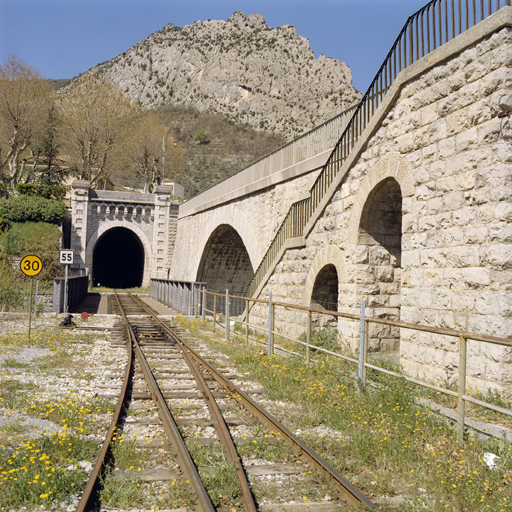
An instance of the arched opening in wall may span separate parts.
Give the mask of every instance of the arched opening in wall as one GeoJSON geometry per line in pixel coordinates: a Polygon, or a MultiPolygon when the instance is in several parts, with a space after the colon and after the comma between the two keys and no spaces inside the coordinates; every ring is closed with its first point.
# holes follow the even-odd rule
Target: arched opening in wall
{"type": "MultiPolygon", "coordinates": [[[[316,278],[313,288],[311,299],[311,307],[321,309],[332,311],[338,311],[338,273],[334,264],[328,264],[321,269],[316,278]]],[[[316,313],[312,315],[313,324],[318,328],[323,328],[328,326],[336,329],[337,321],[336,317],[316,313]]]]}
{"type": "MultiPolygon", "coordinates": [[[[402,222],[402,196],[400,186],[394,178],[387,178],[379,183],[370,193],[363,209],[359,226],[358,243],[357,293],[359,301],[365,300],[368,308],[367,316],[396,320],[400,320],[401,293],[401,244],[402,222]]],[[[370,323],[369,338],[369,350],[373,352],[399,352],[400,336],[400,328],[370,323]]]]}
{"type": "MultiPolygon", "coordinates": [[[[204,249],[199,266],[196,281],[205,282],[208,291],[224,293],[228,288],[230,295],[245,296],[246,291],[254,272],[247,250],[238,232],[231,225],[223,224],[218,227],[210,236],[204,249]]],[[[230,314],[235,315],[241,314],[245,307],[245,301],[231,301],[230,314]]],[[[223,299],[219,298],[217,302],[217,311],[222,311],[225,306],[223,299]]],[[[213,310],[213,298],[209,297],[206,306],[209,311],[213,310]]]]}
{"type": "Polygon", "coordinates": [[[93,263],[92,274],[93,286],[102,286],[123,289],[142,286],[144,267],[144,248],[138,237],[129,229],[118,227],[106,231],[96,242],[93,253],[93,263]]]}

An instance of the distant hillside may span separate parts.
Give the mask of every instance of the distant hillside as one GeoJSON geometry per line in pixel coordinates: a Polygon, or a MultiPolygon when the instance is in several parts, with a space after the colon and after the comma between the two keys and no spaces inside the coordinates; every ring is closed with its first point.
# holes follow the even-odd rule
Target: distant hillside
{"type": "Polygon", "coordinates": [[[68,85],[71,81],[71,79],[48,79],[49,84],[53,86],[57,90],[68,85]]]}
{"type": "Polygon", "coordinates": [[[357,101],[362,95],[352,87],[351,71],[346,64],[322,55],[317,60],[310,49],[308,40],[297,35],[293,24],[275,28],[268,27],[262,15],[236,12],[226,21],[198,21],[182,28],[169,24],[112,60],[98,65],[91,71],[109,78],[120,86],[134,100],[149,108],[165,105],[191,106],[201,111],[225,115],[236,124],[246,124],[258,130],[270,131],[283,136],[289,140],[328,119],[357,101]]]}
{"type": "MultiPolygon", "coordinates": [[[[177,159],[170,161],[166,159],[171,170],[166,172],[166,177],[173,179],[184,186],[186,198],[193,197],[247,165],[277,148],[283,143],[279,136],[258,131],[246,126],[236,125],[227,118],[218,114],[202,113],[191,107],[166,106],[155,109],[166,126],[168,126],[175,137],[175,141],[179,150],[177,159]],[[206,138],[202,143],[196,139],[196,133],[203,131],[206,138]]],[[[116,185],[133,188],[142,187],[142,182],[138,182],[134,175],[123,170],[115,173],[113,177],[116,185]]]]}

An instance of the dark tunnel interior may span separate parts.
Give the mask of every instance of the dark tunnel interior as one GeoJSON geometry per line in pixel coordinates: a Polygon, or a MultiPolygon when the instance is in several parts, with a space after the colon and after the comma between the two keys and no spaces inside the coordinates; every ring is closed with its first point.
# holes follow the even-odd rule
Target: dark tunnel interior
{"type": "Polygon", "coordinates": [[[93,254],[93,286],[100,286],[124,289],[142,286],[144,267],[144,249],[142,244],[138,237],[130,230],[123,228],[113,228],[102,235],[97,242],[93,254]]]}

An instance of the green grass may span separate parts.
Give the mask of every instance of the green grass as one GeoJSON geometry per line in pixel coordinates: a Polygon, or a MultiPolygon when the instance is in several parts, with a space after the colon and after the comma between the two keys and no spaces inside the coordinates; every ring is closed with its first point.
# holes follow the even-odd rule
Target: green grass
{"type": "Polygon", "coordinates": [[[237,507],[241,499],[242,495],[240,483],[237,476],[235,466],[231,463],[226,461],[217,465],[213,471],[203,472],[200,475],[202,481],[214,506],[218,507],[222,506],[237,507]]]}
{"type": "Polygon", "coordinates": [[[19,368],[17,369],[26,368],[30,368],[31,365],[28,363],[23,363],[18,361],[14,358],[6,358],[2,364],[1,366],[5,368],[19,368]]]}
{"type": "MultiPolygon", "coordinates": [[[[43,269],[40,274],[36,277],[40,282],[39,286],[43,289],[50,289],[53,285],[53,278],[63,274],[62,268],[58,261],[59,257],[60,241],[61,234],[58,225],[42,222],[27,222],[23,223],[13,223],[12,227],[0,241],[0,243],[8,256],[24,256],[32,254],[40,257],[43,263],[43,269]]],[[[20,271],[15,273],[15,279],[20,283],[27,283],[31,279],[25,276],[20,271]]]]}
{"type": "Polygon", "coordinates": [[[125,441],[121,438],[113,441],[113,455],[116,467],[120,469],[130,469],[141,466],[148,460],[150,455],[148,450],[142,450],[137,447],[136,440],[125,441]]]}
{"type": "MultiPolygon", "coordinates": [[[[58,372],[73,375],[77,368],[84,370],[82,356],[91,352],[92,339],[77,344],[78,337],[73,333],[56,328],[44,327],[35,327],[29,344],[26,333],[15,331],[0,336],[0,350],[7,357],[0,369],[0,406],[16,410],[9,422],[0,426],[0,509],[22,508],[47,510],[81,491],[86,479],[85,471],[66,469],[82,461],[94,461],[100,449],[101,437],[107,429],[114,404],[108,400],[82,394],[78,391],[68,389],[56,390],[50,395],[46,394],[39,383],[58,372]],[[36,359],[28,365],[16,362],[16,355],[28,347],[49,349],[49,357],[36,359]],[[54,425],[48,432],[42,427],[34,428],[34,418],[48,420],[54,425]],[[21,370],[11,374],[10,368],[21,370]]],[[[4,333],[10,326],[6,321],[4,333]]]]}
{"type": "MultiPolygon", "coordinates": [[[[402,512],[417,510],[436,512],[443,510],[452,512],[469,511],[474,512],[511,510],[512,466],[512,447],[508,441],[483,440],[470,433],[462,444],[457,440],[456,429],[444,419],[417,405],[414,399],[422,393],[414,385],[383,374],[379,376],[380,386],[360,393],[353,375],[354,366],[321,354],[316,354],[316,364],[305,366],[300,358],[267,357],[266,350],[246,344],[244,336],[235,336],[226,344],[222,332],[216,336],[202,327],[200,320],[178,319],[180,325],[188,328],[214,348],[226,353],[242,373],[249,372],[262,384],[268,397],[289,403],[288,409],[281,411],[282,421],[292,430],[299,428],[310,433],[302,437],[339,472],[371,498],[402,496],[404,503],[393,509],[402,512]],[[490,470],[481,459],[485,452],[495,453],[503,459],[497,471],[490,470]],[[332,429],[333,434],[321,436],[315,433],[315,427],[332,429]]],[[[387,506],[384,498],[382,510],[391,510],[391,505],[387,506]]]]}
{"type": "Polygon", "coordinates": [[[247,457],[251,459],[264,459],[272,463],[287,463],[297,461],[298,453],[296,453],[283,441],[274,442],[270,437],[269,439],[259,440],[255,440],[238,445],[238,452],[240,456],[247,457]]]}
{"type": "Polygon", "coordinates": [[[78,471],[71,471],[66,469],[71,464],[92,458],[97,449],[96,445],[92,443],[86,443],[76,436],[64,434],[56,434],[51,436],[45,435],[35,439],[24,439],[15,450],[4,444],[0,446],[0,506],[4,508],[38,505],[43,505],[53,501],[67,498],[71,492],[78,491],[83,485],[85,478],[85,473],[78,471]]]}
{"type": "Polygon", "coordinates": [[[193,510],[196,499],[190,485],[182,479],[177,479],[171,482],[154,482],[150,483],[124,477],[114,479],[108,477],[102,484],[103,486],[100,497],[102,505],[129,510],[136,508],[155,509],[175,509],[182,508],[193,510]]]}

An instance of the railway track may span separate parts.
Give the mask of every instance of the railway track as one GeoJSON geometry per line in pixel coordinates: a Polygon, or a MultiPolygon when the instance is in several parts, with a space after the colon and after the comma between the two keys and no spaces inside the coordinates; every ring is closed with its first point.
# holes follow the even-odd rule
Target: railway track
{"type": "Polygon", "coordinates": [[[180,493],[172,492],[172,504],[163,504],[166,509],[177,508],[204,512],[218,510],[240,511],[275,510],[315,510],[325,512],[350,509],[351,505],[377,511],[377,507],[274,417],[260,407],[247,391],[229,381],[230,369],[217,370],[206,358],[201,356],[191,340],[186,340],[186,334],[159,319],[156,313],[138,297],[128,294],[116,295],[114,307],[122,318],[129,356],[119,402],[100,454],[77,508],[77,512],[99,509],[101,489],[107,480],[131,472],[117,468],[113,446],[122,438],[122,431],[141,410],[146,414],[144,421],[156,430],[159,441],[148,442],[146,449],[155,450],[148,457],[159,461],[159,467],[145,473],[135,472],[135,478],[170,482],[167,488],[181,489],[180,493]],[[274,504],[257,483],[260,478],[268,478],[297,487],[296,496],[301,499],[305,488],[321,488],[330,498],[326,501],[295,505],[274,504]],[[277,447],[273,452],[282,454],[283,462],[253,464],[239,454],[246,454],[253,443],[259,447],[277,447]],[[250,429],[259,435],[249,436],[241,431],[250,429]],[[147,416],[157,411],[159,416],[147,416]],[[160,455],[163,448],[168,456],[160,455]],[[205,427],[210,435],[204,436],[205,427]]]}

